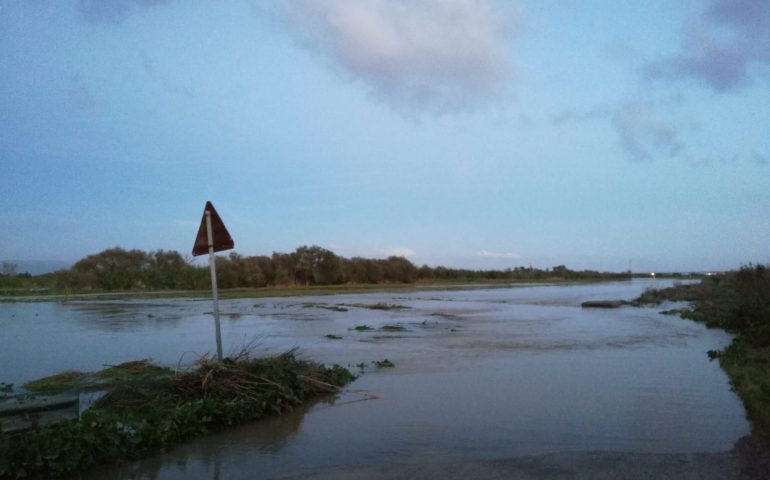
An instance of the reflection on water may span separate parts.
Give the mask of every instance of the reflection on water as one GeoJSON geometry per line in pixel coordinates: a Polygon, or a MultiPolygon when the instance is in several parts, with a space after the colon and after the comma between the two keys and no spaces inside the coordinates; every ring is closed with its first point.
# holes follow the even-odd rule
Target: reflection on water
{"type": "MultiPolygon", "coordinates": [[[[465,291],[447,291],[222,301],[224,343],[234,350],[258,337],[257,353],[277,353],[298,346],[302,354],[329,364],[366,365],[365,373],[338,398],[292,414],[194,441],[163,455],[104,472],[91,478],[266,478],[343,465],[397,462],[407,459],[459,456],[480,460],[497,459],[553,452],[616,451],[685,453],[726,451],[748,430],[743,411],[718,364],[707,360],[706,351],[726,346],[730,336],[695,323],[659,314],[655,308],[581,309],[584,300],[633,298],[653,283],[636,281],[586,285],[539,286],[465,291]],[[363,308],[378,302],[403,305],[410,308],[386,311],[363,308]],[[377,370],[370,362],[388,358],[397,368],[377,370]],[[405,331],[381,330],[384,325],[400,325],[405,331]],[[356,331],[361,324],[372,327],[371,331],[356,331]]],[[[167,300],[156,301],[0,304],[0,362],[5,381],[17,382],[68,368],[97,369],[103,364],[148,357],[170,365],[213,349],[213,330],[209,301],[167,300]]]]}
{"type": "MultiPolygon", "coordinates": [[[[89,478],[100,479],[104,478],[181,479],[198,478],[215,480],[232,478],[232,456],[241,457],[259,456],[266,459],[275,458],[292,440],[299,430],[305,414],[310,409],[334,404],[335,396],[319,398],[316,402],[300,407],[280,417],[272,417],[255,424],[229,429],[225,432],[214,433],[206,438],[218,444],[220,449],[212,449],[206,443],[190,443],[185,451],[175,450],[167,454],[155,456],[123,467],[119,473],[114,472],[114,468],[100,469],[89,473],[89,478]],[[220,448],[228,450],[228,457],[223,457],[220,448]]],[[[250,465],[245,464],[243,468],[237,468],[243,478],[262,478],[258,471],[249,471],[250,465]]]]}

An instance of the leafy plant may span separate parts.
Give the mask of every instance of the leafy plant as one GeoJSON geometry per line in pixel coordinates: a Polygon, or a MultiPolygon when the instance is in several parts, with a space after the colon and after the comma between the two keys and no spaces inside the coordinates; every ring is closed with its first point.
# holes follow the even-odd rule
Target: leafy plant
{"type": "Polygon", "coordinates": [[[0,478],[47,477],[69,474],[100,464],[138,458],[189,438],[228,426],[283,412],[314,396],[335,391],[356,377],[338,364],[328,368],[312,362],[298,360],[291,351],[274,357],[251,358],[246,351],[219,363],[203,356],[193,369],[174,373],[145,361],[129,362],[92,374],[53,376],[61,380],[69,377],[98,379],[106,394],[82,414],[80,421],[63,422],[11,435],[0,433],[0,478]]]}

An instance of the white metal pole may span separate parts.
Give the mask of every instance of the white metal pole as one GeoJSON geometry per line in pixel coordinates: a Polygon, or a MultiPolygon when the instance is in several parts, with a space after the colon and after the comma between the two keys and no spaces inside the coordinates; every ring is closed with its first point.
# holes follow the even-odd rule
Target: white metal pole
{"type": "Polygon", "coordinates": [[[210,210],[206,210],[205,214],[206,218],[207,237],[209,248],[209,258],[211,277],[213,304],[213,313],[215,322],[217,353],[218,362],[223,360],[221,336],[220,321],[218,302],[218,294],[216,274],[212,227],[210,210]]]}

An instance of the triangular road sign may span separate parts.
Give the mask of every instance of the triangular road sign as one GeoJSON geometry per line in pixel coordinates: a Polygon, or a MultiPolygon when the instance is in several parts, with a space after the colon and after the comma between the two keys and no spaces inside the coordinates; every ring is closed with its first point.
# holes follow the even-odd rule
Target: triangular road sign
{"type": "Polygon", "coordinates": [[[210,211],[214,252],[228,250],[234,248],[234,242],[217,212],[210,201],[207,201],[201,222],[192,252],[193,256],[203,255],[209,253],[209,246],[206,223],[206,212],[210,211]]]}

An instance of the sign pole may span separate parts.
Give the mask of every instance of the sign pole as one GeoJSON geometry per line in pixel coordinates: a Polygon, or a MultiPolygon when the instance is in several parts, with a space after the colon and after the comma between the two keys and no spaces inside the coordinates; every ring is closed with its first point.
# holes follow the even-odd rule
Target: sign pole
{"type": "Polygon", "coordinates": [[[227,250],[234,248],[234,242],[216,210],[211,202],[207,200],[192,251],[193,256],[209,254],[209,261],[211,277],[213,304],[213,314],[215,321],[215,327],[217,350],[217,359],[221,362],[223,358],[217,284],[215,252],[227,250]]]}
{"type": "Polygon", "coordinates": [[[209,254],[209,260],[211,276],[213,303],[213,313],[215,321],[217,352],[217,357],[220,363],[223,359],[219,311],[218,302],[218,294],[216,274],[214,247],[212,226],[211,217],[211,213],[208,209],[205,211],[207,235],[209,254]]]}

